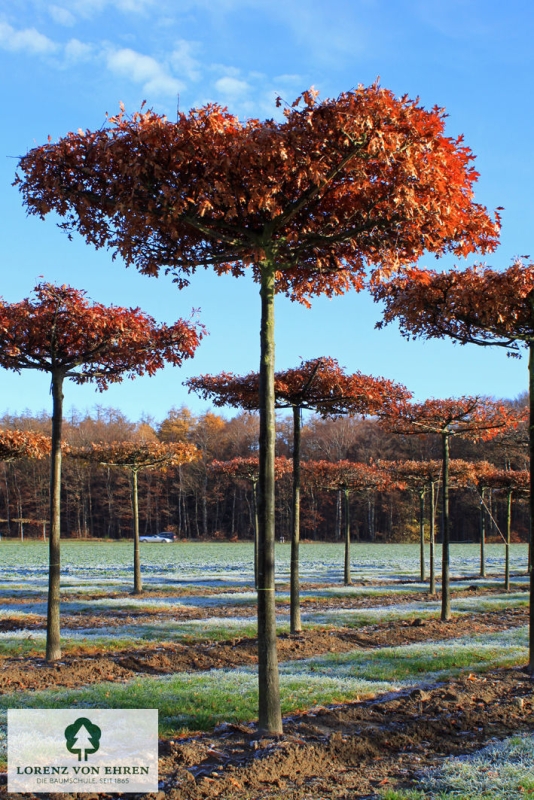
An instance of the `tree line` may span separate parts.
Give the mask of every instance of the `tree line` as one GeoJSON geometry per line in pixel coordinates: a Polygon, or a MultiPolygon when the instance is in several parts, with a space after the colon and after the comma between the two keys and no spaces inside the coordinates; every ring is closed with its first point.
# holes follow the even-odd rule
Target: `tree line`
{"type": "MultiPolygon", "coordinates": [[[[181,540],[252,540],[254,533],[254,486],[246,475],[214,467],[214,463],[227,463],[237,459],[257,459],[258,414],[242,411],[230,419],[213,411],[197,415],[184,406],[172,409],[160,424],[148,418],[132,423],[120,410],[97,407],[91,414],[72,411],[64,421],[64,440],[69,448],[82,448],[94,443],[141,442],[188,443],[196,447],[196,458],[189,463],[156,470],[138,470],[140,535],[172,530],[181,540]]],[[[131,474],[126,470],[68,456],[68,449],[63,464],[61,495],[62,538],[131,539],[132,535],[131,474]]],[[[354,462],[364,464],[403,461],[425,462],[440,459],[440,441],[431,435],[405,436],[388,432],[373,419],[357,417],[326,418],[311,414],[302,427],[301,453],[303,462],[354,462]]],[[[49,459],[21,458],[1,463],[0,494],[0,530],[4,538],[39,538],[46,534],[49,502],[49,459]]],[[[418,540],[420,503],[416,490],[369,487],[368,491],[352,492],[348,501],[353,541],[406,542],[418,540]]],[[[301,508],[301,537],[316,541],[338,541],[342,539],[346,511],[342,490],[329,489],[310,479],[304,469],[301,508]]],[[[500,469],[523,470],[528,468],[527,433],[521,428],[481,443],[459,438],[452,443],[452,458],[474,463],[485,461],[500,469]]],[[[469,483],[450,492],[451,540],[476,543],[480,535],[480,493],[469,483]]],[[[290,469],[276,477],[276,528],[278,538],[289,542],[292,522],[290,469]]],[[[485,494],[487,539],[501,542],[506,522],[506,491],[490,487],[485,494]]],[[[50,434],[52,420],[44,413],[38,416],[5,414],[0,420],[0,428],[50,434]]],[[[276,430],[277,456],[290,460],[292,453],[292,417],[280,413],[276,430]]],[[[512,539],[528,541],[528,508],[523,498],[516,499],[512,511],[512,539]]],[[[441,517],[438,513],[436,531],[439,541],[441,517]]],[[[526,398],[520,398],[509,405],[522,406],[526,398]]],[[[424,517],[428,523],[429,507],[428,501],[424,517]]],[[[441,501],[437,487],[437,509],[441,501]]]]}

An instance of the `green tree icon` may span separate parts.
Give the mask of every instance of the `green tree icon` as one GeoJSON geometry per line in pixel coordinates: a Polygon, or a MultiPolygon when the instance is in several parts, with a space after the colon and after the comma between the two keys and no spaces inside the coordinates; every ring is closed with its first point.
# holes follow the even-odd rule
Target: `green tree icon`
{"type": "Polygon", "coordinates": [[[87,718],[81,717],[65,729],[66,746],[70,753],[78,754],[78,761],[82,760],[87,761],[87,756],[98,751],[100,745],[101,729],[87,718]]]}

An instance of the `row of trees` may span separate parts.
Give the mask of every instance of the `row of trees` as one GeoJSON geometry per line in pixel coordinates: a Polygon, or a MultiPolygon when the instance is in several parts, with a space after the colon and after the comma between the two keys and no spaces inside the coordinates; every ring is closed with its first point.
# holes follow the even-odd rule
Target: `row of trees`
{"type": "MultiPolygon", "coordinates": [[[[148,421],[132,423],[118,411],[98,409],[92,417],[72,414],[65,420],[64,435],[69,448],[87,450],[93,441],[106,445],[123,442],[163,444],[186,442],[195,448],[196,459],[178,466],[170,466],[163,471],[139,470],[140,531],[148,534],[171,528],[181,538],[252,539],[254,528],[254,497],[252,476],[257,472],[257,414],[243,411],[231,419],[210,412],[195,417],[186,407],[172,410],[160,424],[148,421]],[[214,461],[226,465],[219,472],[214,461]]],[[[62,536],[118,539],[132,536],[131,480],[129,470],[71,458],[68,452],[63,461],[62,506],[62,536]]],[[[302,461],[407,462],[437,464],[436,493],[441,473],[439,440],[429,435],[414,436],[392,435],[372,419],[353,418],[325,419],[312,415],[302,427],[302,461]]],[[[48,509],[48,457],[35,461],[33,452],[22,458],[10,456],[0,467],[0,530],[5,537],[41,536],[48,509]]],[[[365,541],[414,541],[418,536],[419,496],[415,484],[412,491],[376,491],[363,495],[352,493],[349,500],[353,539],[365,541]]],[[[303,537],[314,540],[341,540],[343,533],[343,492],[329,491],[313,484],[304,472],[301,517],[303,537]]],[[[519,472],[527,467],[526,426],[522,424],[513,437],[507,432],[486,443],[457,438],[453,443],[453,458],[473,463],[486,460],[497,469],[519,472]]],[[[478,495],[469,487],[456,489],[451,496],[452,538],[458,541],[479,541],[478,495]]],[[[277,533],[290,542],[292,522],[291,506],[292,480],[291,470],[277,479],[277,533]]],[[[488,511],[488,537],[500,537],[491,518],[505,532],[505,502],[503,493],[488,486],[484,491],[488,511]]],[[[0,418],[0,428],[39,431],[46,437],[50,432],[50,419],[45,415],[0,418]]],[[[291,460],[291,418],[280,417],[277,427],[277,456],[291,460]]],[[[529,527],[525,503],[514,504],[514,535],[525,541],[529,527]]],[[[430,488],[426,491],[426,513],[428,517],[430,488]]],[[[441,531],[438,517],[437,536],[441,531]]]]}
{"type": "MultiPolygon", "coordinates": [[[[392,275],[413,265],[425,251],[440,255],[450,251],[462,257],[475,250],[490,252],[498,243],[499,219],[473,200],[473,155],[460,138],[454,140],[444,134],[444,110],[437,108],[427,111],[405,97],[398,98],[375,83],[320,102],[310,89],[285,110],[283,121],[240,120],[214,104],[181,115],[175,123],[149,111],[128,117],[122,112],[99,130],[71,133],[58,142],[37,147],[21,159],[18,181],[28,211],[43,217],[53,210],[65,219],[62,227],[79,232],[92,246],[107,247],[146,274],[156,275],[164,268],[181,288],[200,265],[239,276],[249,267],[259,285],[261,305],[259,377],[258,582],[259,729],[270,734],[282,733],[277,657],[274,588],[275,489],[275,449],[274,298],[277,291],[305,304],[316,294],[337,295],[351,289],[362,290],[368,277],[375,288],[392,275]]],[[[442,430],[444,490],[444,553],[449,530],[447,487],[449,430],[442,430]]],[[[494,318],[507,320],[506,337],[516,336],[518,316],[508,307],[494,318]]],[[[530,669],[534,671],[534,611],[532,607],[530,669]]],[[[493,318],[478,314],[484,331],[493,318]]],[[[532,330],[532,312],[525,323],[532,330]]],[[[299,505],[293,497],[293,517],[299,505]]]]}

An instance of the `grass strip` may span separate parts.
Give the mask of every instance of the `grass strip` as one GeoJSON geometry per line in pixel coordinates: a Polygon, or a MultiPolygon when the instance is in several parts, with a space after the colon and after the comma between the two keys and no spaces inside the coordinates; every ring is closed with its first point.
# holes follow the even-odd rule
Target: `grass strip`
{"type": "Polygon", "coordinates": [[[382,800],[425,800],[430,797],[434,800],[499,800],[520,800],[534,793],[534,736],[515,736],[500,742],[493,742],[473,754],[448,759],[441,767],[427,771],[420,781],[421,790],[413,791],[389,791],[382,794],[382,800]]]}

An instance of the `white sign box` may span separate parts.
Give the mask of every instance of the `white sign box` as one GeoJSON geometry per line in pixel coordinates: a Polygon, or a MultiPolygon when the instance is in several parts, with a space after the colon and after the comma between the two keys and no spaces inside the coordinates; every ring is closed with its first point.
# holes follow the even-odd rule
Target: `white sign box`
{"type": "Polygon", "coordinates": [[[22,710],[9,709],[7,734],[8,756],[8,792],[39,792],[43,793],[72,792],[142,792],[158,792],[158,710],[148,710],[114,709],[22,710]]]}

